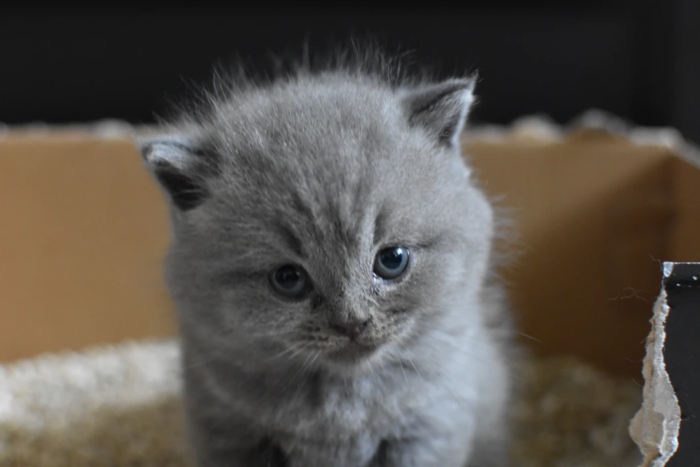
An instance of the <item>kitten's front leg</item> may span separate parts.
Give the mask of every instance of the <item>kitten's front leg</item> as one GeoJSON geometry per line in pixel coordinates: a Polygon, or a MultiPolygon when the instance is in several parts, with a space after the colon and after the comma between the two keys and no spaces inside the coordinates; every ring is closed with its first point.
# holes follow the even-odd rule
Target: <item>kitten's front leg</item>
{"type": "Polygon", "coordinates": [[[263,442],[259,446],[242,448],[242,447],[219,449],[210,446],[198,449],[196,457],[196,463],[197,467],[286,467],[286,462],[283,455],[273,446],[263,442]]]}
{"type": "Polygon", "coordinates": [[[446,445],[442,441],[435,439],[429,440],[415,440],[384,442],[368,467],[464,467],[468,454],[468,449],[461,449],[446,445]]]}
{"type": "Polygon", "coordinates": [[[190,439],[197,467],[286,467],[287,463],[284,455],[271,440],[255,434],[250,427],[243,424],[238,424],[229,419],[222,423],[221,419],[208,417],[198,414],[190,417],[189,422],[190,439]]]}
{"type": "Polygon", "coordinates": [[[506,438],[492,438],[476,439],[465,432],[456,430],[457,436],[437,437],[422,439],[383,441],[368,467],[473,467],[505,467],[508,461],[506,438]],[[477,446],[471,447],[476,442],[485,444],[477,446]]]}
{"type": "Polygon", "coordinates": [[[464,467],[470,455],[474,438],[474,430],[473,423],[464,423],[456,425],[440,426],[423,420],[416,426],[407,430],[400,437],[383,440],[368,467],[464,467]]]}

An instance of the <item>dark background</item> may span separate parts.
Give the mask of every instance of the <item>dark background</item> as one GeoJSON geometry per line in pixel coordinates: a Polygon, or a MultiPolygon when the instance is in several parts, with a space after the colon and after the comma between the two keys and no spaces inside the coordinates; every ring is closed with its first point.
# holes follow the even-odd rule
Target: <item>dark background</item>
{"type": "Polygon", "coordinates": [[[156,6],[140,7],[0,7],[0,121],[10,124],[34,122],[67,123],[116,118],[143,124],[166,111],[168,102],[192,94],[193,84],[209,82],[213,65],[241,59],[257,70],[270,69],[269,52],[300,51],[304,41],[308,39],[310,50],[325,49],[329,43],[344,43],[349,36],[372,36],[390,49],[414,50],[418,59],[438,66],[443,75],[478,69],[482,80],[476,90],[481,102],[474,115],[476,121],[506,123],[522,115],[544,113],[563,124],[590,108],[604,109],[642,125],[670,125],[678,128],[688,137],[700,142],[700,2],[693,0],[514,2],[492,0],[487,2],[459,2],[460,7],[424,1],[422,9],[407,2],[390,7],[375,2],[375,7],[345,7],[294,6],[261,8],[219,7],[200,2],[197,7],[156,6]]]}

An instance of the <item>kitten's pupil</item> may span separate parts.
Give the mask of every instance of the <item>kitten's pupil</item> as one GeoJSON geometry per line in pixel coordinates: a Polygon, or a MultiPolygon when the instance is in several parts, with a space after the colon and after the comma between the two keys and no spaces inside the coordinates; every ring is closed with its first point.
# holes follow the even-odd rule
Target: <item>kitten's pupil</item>
{"type": "Polygon", "coordinates": [[[277,271],[275,278],[279,286],[285,289],[290,290],[294,289],[297,285],[300,280],[300,274],[297,270],[290,266],[285,267],[281,268],[277,271]]]}
{"type": "Polygon", "coordinates": [[[386,268],[390,270],[394,270],[398,269],[401,265],[403,261],[403,249],[399,248],[394,248],[385,250],[380,253],[380,261],[386,268]]]}
{"type": "Polygon", "coordinates": [[[406,269],[408,265],[409,251],[408,249],[400,246],[385,248],[379,252],[376,258],[374,270],[376,275],[384,279],[393,279],[399,277],[406,269]]]}
{"type": "Polygon", "coordinates": [[[291,298],[297,298],[305,292],[307,280],[306,279],[306,274],[299,268],[292,265],[285,265],[274,271],[271,277],[271,283],[276,292],[284,296],[291,298]]]}

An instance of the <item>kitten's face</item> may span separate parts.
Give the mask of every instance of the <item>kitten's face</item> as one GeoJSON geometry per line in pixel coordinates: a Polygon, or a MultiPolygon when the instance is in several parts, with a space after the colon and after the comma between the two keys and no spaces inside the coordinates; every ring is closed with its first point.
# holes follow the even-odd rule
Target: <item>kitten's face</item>
{"type": "Polygon", "coordinates": [[[486,265],[492,233],[491,209],[479,191],[472,187],[456,150],[454,134],[459,132],[466,107],[464,82],[430,94],[423,90],[401,95],[376,85],[329,79],[285,85],[259,94],[243,96],[222,108],[195,149],[170,141],[152,143],[143,152],[172,201],[174,240],[167,260],[166,279],[185,326],[213,345],[244,345],[271,352],[272,358],[292,359],[345,372],[365,369],[397,354],[457,300],[467,300],[478,290],[486,265]]]}

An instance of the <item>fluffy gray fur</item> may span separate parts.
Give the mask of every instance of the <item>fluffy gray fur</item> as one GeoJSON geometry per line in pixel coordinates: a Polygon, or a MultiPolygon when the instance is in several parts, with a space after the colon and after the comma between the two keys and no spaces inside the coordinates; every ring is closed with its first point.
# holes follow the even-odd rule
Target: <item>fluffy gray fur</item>
{"type": "Polygon", "coordinates": [[[238,87],[213,103],[207,112],[181,126],[181,134],[139,142],[144,159],[170,202],[172,240],[165,264],[166,283],[178,311],[183,350],[183,366],[189,433],[199,467],[269,466],[306,467],[499,467],[506,464],[507,410],[511,388],[507,360],[510,332],[499,287],[492,284],[490,269],[495,226],[493,210],[459,153],[458,138],[472,101],[473,80],[391,83],[379,75],[343,67],[318,73],[300,72],[266,85],[238,87]],[[309,275],[314,289],[301,301],[279,297],[269,285],[269,272],[284,264],[300,265],[309,275]],[[372,273],[377,251],[394,244],[412,249],[409,271],[397,281],[383,281],[372,273]],[[358,341],[375,350],[360,353],[348,350],[349,338],[335,333],[329,322],[336,319],[368,322],[358,341]]]}

